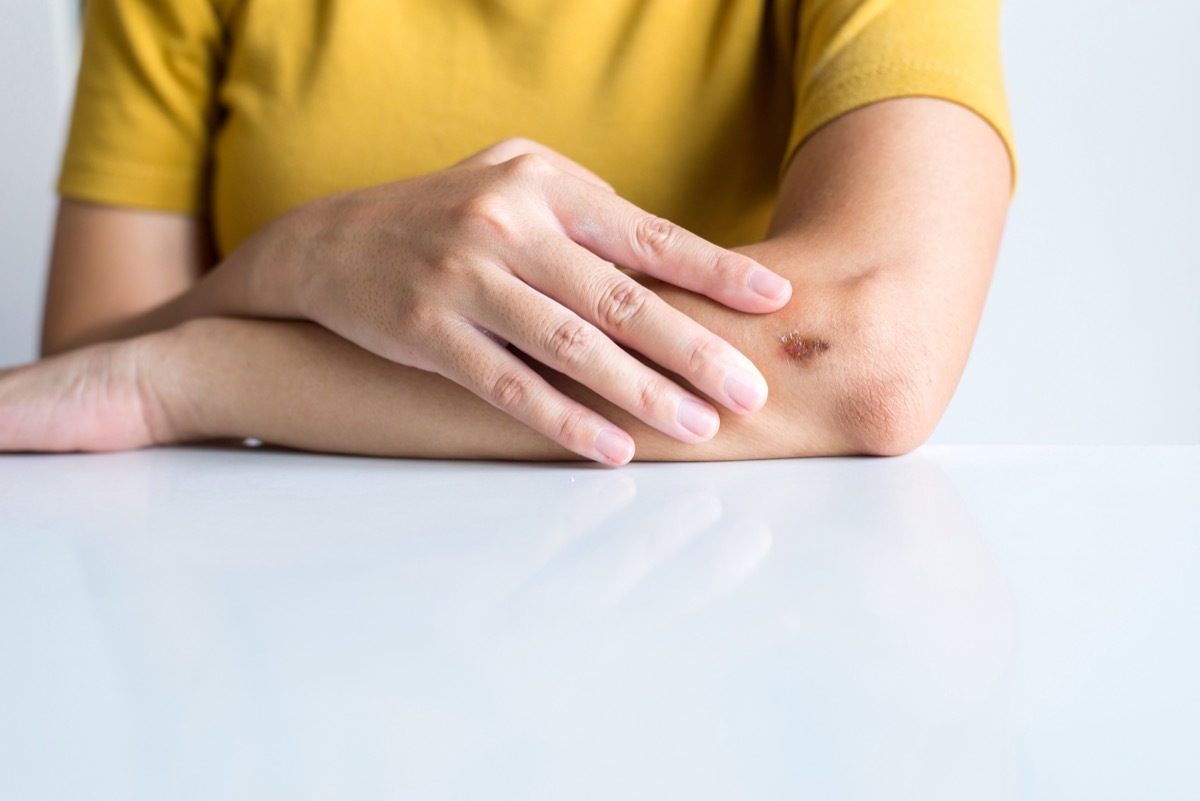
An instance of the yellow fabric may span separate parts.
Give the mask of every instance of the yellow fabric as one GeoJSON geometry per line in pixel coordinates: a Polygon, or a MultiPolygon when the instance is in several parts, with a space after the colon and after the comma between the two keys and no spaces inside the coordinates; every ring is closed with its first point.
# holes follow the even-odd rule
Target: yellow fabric
{"type": "Polygon", "coordinates": [[[782,172],[794,151],[821,125],[853,109],[885,98],[918,95],[946,98],[979,112],[1012,145],[998,51],[998,0],[307,0],[87,0],[81,68],[70,132],[57,187],[61,195],[99,202],[212,216],[219,254],[228,253],[264,223],[293,206],[326,194],[439,170],[507,136],[526,136],[555,148],[607,178],[623,196],[726,246],[759,240],[764,236],[782,172]]]}

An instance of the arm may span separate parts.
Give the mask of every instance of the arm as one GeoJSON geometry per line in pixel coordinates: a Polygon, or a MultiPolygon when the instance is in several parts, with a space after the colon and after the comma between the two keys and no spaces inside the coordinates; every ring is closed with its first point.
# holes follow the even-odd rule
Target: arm
{"type": "MultiPolygon", "coordinates": [[[[766,403],[767,383],[747,357],[611,265],[616,261],[747,312],[769,312],[781,308],[790,297],[791,284],[751,258],[714,245],[621,199],[603,180],[562,155],[531,141],[511,138],[439,172],[319,198],[296,207],[262,227],[199,280],[147,309],[167,273],[178,284],[190,255],[163,271],[154,257],[191,228],[125,210],[87,211],[96,224],[70,227],[104,248],[98,252],[65,234],[53,260],[45,342],[84,344],[164,330],[193,318],[238,316],[310,320],[391,362],[437,373],[468,389],[575,453],[615,464],[629,460],[635,446],[630,436],[596,411],[560,392],[534,369],[543,365],[567,376],[662,432],[692,444],[712,437],[720,423],[716,412],[702,397],[659,373],[658,367],[683,376],[702,393],[742,415],[766,403]],[[500,343],[510,342],[534,361],[525,364],[500,343]],[[641,362],[617,345],[621,343],[649,358],[641,362]]],[[[83,207],[64,207],[74,215],[83,207]]]]}
{"type": "MultiPolygon", "coordinates": [[[[641,423],[561,376],[551,376],[556,386],[627,427],[636,440],[640,460],[704,460],[844,454],[897,454],[916,446],[933,430],[961,375],[985,299],[1008,203],[1010,169],[1002,142],[980,117],[944,101],[907,99],[880,103],[844,116],[810,138],[788,170],[770,237],[742,249],[791,279],[796,290],[785,309],[770,315],[740,315],[710,300],[666,285],[654,285],[663,298],[741,349],[759,365],[771,386],[771,401],[755,415],[725,415],[718,436],[701,444],[683,444],[641,423]],[[800,335],[790,348],[779,340],[793,331],[800,335]],[[829,344],[803,348],[803,339],[829,344]]],[[[439,376],[387,362],[312,324],[204,318],[119,345],[98,346],[8,374],[0,385],[0,447],[40,449],[121,447],[95,433],[132,429],[123,447],[195,439],[251,436],[297,448],[378,455],[478,458],[555,459],[572,455],[463,388],[439,376]],[[68,373],[66,397],[79,400],[94,425],[74,440],[63,440],[60,416],[74,421],[82,416],[47,390],[47,369],[68,373]],[[121,419],[133,408],[145,419],[142,427],[109,425],[102,407],[125,398],[121,419]],[[113,391],[133,383],[136,393],[113,391]],[[95,373],[106,381],[84,380],[95,373]]]]}
{"type": "Polygon", "coordinates": [[[190,215],[110,206],[65,198],[60,201],[55,227],[41,338],[41,356],[48,356],[103,340],[126,338],[144,330],[122,331],[122,321],[141,320],[194,286],[214,262],[208,220],[190,215]]]}
{"type": "MultiPolygon", "coordinates": [[[[557,386],[607,415],[635,436],[640,460],[703,460],[843,454],[898,454],[915,447],[932,432],[959,381],[979,321],[998,248],[1010,192],[1010,164],[1000,139],[983,119],[958,106],[938,100],[906,99],[876,104],[844,116],[810,138],[788,170],[769,239],[740,249],[793,280],[793,298],[783,310],[769,315],[740,315],[710,300],[667,285],[653,284],[662,297],[737,347],[759,365],[772,388],[769,404],[753,416],[723,415],[722,430],[709,442],[686,445],[655,431],[564,378],[553,378],[557,386]],[[827,349],[792,343],[793,357],[780,338],[791,332],[829,344],[827,349]]],[[[174,332],[172,364],[183,365],[164,396],[173,427],[185,437],[252,436],[299,448],[384,455],[537,459],[570,457],[569,453],[440,376],[387,363],[316,327],[304,324],[202,319],[174,332]]]]}
{"type": "MultiPolygon", "coordinates": [[[[766,373],[773,394],[768,416],[752,421],[787,443],[787,449],[798,455],[851,452],[889,455],[909,451],[931,435],[956,388],[974,340],[997,256],[1011,192],[1011,164],[1001,139],[986,121],[961,106],[934,99],[908,98],[874,104],[842,117],[813,136],[798,153],[787,174],[768,240],[742,249],[792,279],[795,289],[790,305],[762,320],[726,314],[714,307],[701,319],[720,335],[729,335],[766,373]],[[791,331],[828,340],[831,348],[798,362],[785,356],[777,337],[791,331]]],[[[664,287],[667,298],[690,314],[698,300],[664,287]]]]}

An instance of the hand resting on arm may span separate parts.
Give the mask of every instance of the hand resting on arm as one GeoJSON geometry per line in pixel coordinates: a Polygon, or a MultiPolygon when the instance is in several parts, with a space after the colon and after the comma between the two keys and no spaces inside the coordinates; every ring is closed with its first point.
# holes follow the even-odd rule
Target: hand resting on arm
{"type": "Polygon", "coordinates": [[[528,140],[507,140],[448,169],[416,178],[335,194],[299,206],[264,226],[192,287],[139,314],[115,316],[93,306],[72,316],[52,313],[71,300],[70,283],[59,281],[61,301],[52,293],[46,339],[54,345],[119,338],[166,329],[186,320],[214,316],[307,319],[388,360],[448,377],[580,455],[617,463],[627,461],[634,445],[627,435],[592,410],[561,395],[504,347],[508,341],[535,360],[576,380],[648,424],[688,443],[713,436],[720,421],[709,403],[662,376],[652,364],[684,375],[699,391],[741,414],[757,410],[766,400],[766,383],[753,364],[737,351],[615,269],[614,261],[707,295],[746,312],[771,312],[786,303],[789,284],[749,258],[717,247],[626,202],[598,177],[563,156],[528,140]],[[652,365],[633,359],[617,343],[648,356],[652,365]]]}
{"type": "MultiPolygon", "coordinates": [[[[707,442],[681,442],[544,365],[538,371],[563,392],[632,433],[641,459],[694,460],[862,453],[899,454],[922,442],[936,424],[958,381],[978,323],[995,259],[1009,195],[1010,166],[1001,140],[984,120],[957,105],[926,98],[882,102],[844,116],[810,138],[789,168],[769,238],[738,250],[793,281],[789,304],[775,314],[747,315],[685,290],[646,279],[658,297],[736,347],[759,366],[771,387],[771,401],[755,415],[724,415],[721,431],[707,442]]],[[[0,444],[12,450],[126,447],[216,437],[252,436],[299,448],[377,455],[537,459],[570,457],[564,448],[439,375],[387,361],[312,323],[201,318],[165,331],[81,350],[11,372],[0,381],[0,444]],[[82,430],[72,442],[67,420],[84,421],[93,417],[141,415],[139,425],[103,425],[104,431],[132,431],[129,441],[117,444],[82,430]]],[[[553,421],[563,439],[584,423],[567,413],[553,421]]]]}

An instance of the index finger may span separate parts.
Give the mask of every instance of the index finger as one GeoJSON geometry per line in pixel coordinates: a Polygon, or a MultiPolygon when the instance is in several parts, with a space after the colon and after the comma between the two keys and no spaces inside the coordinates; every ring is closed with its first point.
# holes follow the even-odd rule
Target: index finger
{"type": "Polygon", "coordinates": [[[645,211],[616,194],[600,191],[580,180],[564,175],[546,188],[551,209],[569,238],[601,258],[630,268],[713,299],[731,308],[748,312],[772,312],[781,308],[790,300],[791,286],[789,281],[748,256],[722,248],[675,224],[645,211]]]}

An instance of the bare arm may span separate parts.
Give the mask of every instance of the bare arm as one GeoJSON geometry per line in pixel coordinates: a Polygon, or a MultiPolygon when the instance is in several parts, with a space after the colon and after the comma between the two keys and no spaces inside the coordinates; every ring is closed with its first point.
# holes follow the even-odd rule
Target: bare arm
{"type": "Polygon", "coordinates": [[[596,411],[561,392],[534,369],[542,366],[567,376],[650,426],[687,443],[713,437],[720,421],[708,398],[739,414],[751,413],[767,402],[767,382],[746,356],[613,266],[615,261],[744,312],[766,313],[780,309],[790,299],[791,283],[749,257],[715,245],[620,198],[603,180],[567,157],[531,140],[510,138],[438,172],[334,194],[298,205],[257,230],[202,277],[158,303],[164,275],[182,276],[192,253],[165,267],[160,260],[196,223],[64,203],[63,237],[53,259],[46,333],[47,351],[169,329],[184,321],[212,316],[310,320],[388,361],[439,374],[481,396],[528,426],[579,455],[619,465],[631,458],[635,445],[629,434],[596,411]],[[690,392],[663,373],[676,372],[699,391],[690,392]],[[519,360],[501,342],[511,342],[534,363],[519,360]],[[621,344],[647,357],[635,359],[621,344]]]}
{"type": "Polygon", "coordinates": [[[186,293],[214,263],[208,220],[188,215],[122,208],[63,198],[58,209],[42,328],[41,350],[43,357],[107,339],[125,338],[145,331],[121,331],[128,321],[143,319],[155,309],[186,293]]]}
{"type": "MultiPolygon", "coordinates": [[[[973,343],[997,256],[1011,192],[1011,164],[999,135],[977,115],[957,105],[935,99],[913,98],[883,102],[846,115],[815,135],[798,154],[787,175],[767,242],[741,249],[791,278],[795,287],[792,302],[779,313],[757,320],[710,309],[702,319],[719,334],[731,336],[766,372],[772,391],[771,413],[760,422],[801,456],[831,450],[888,455],[910,451],[930,436],[955,391],[973,343]],[[796,363],[778,338],[791,332],[828,341],[830,347],[796,363]]],[[[689,314],[699,301],[664,286],[663,294],[689,314]]]]}
{"type": "MultiPolygon", "coordinates": [[[[661,297],[736,346],[759,364],[771,387],[771,401],[755,415],[724,414],[720,433],[708,442],[685,445],[640,422],[567,379],[540,368],[562,391],[610,416],[634,435],[640,459],[695,460],[861,453],[899,454],[924,441],[938,420],[960,377],[986,296],[1010,193],[1008,160],[999,138],[980,117],[942,101],[909,99],[878,104],[844,116],[813,137],[801,150],[787,175],[769,239],[741,249],[791,279],[795,290],[786,308],[771,315],[740,314],[706,298],[666,285],[654,285],[661,297]]],[[[381,359],[313,324],[203,318],[170,330],[69,353],[0,375],[0,449],[62,450],[119,448],[190,439],[251,436],[298,448],[378,455],[538,459],[570,457],[570,453],[449,380],[381,359]]],[[[199,222],[154,218],[118,228],[101,225],[104,235],[143,238],[134,251],[112,241],[113,253],[160,253],[166,265],[160,283],[131,281],[128,292],[109,293],[133,313],[169,298],[203,263],[199,222]]],[[[579,421],[566,414],[558,422],[568,430],[579,421]]]]}
{"type": "MultiPolygon", "coordinates": [[[[745,315],[683,290],[655,283],[659,295],[730,342],[757,363],[771,386],[771,401],[754,416],[723,415],[721,432],[709,442],[688,445],[669,438],[559,376],[553,382],[632,432],[640,459],[693,460],[904,452],[924,441],[935,426],[960,378],[979,321],[995,261],[1010,192],[1010,166],[1001,141],[987,123],[969,111],[939,100],[905,99],[877,104],[840,118],[806,143],[789,169],[769,240],[739,249],[793,280],[793,298],[783,310],[769,315],[745,315]]],[[[160,393],[176,437],[252,436],[298,448],[382,455],[537,459],[570,457],[564,450],[458,386],[438,376],[388,363],[311,324],[203,319],[173,332],[160,393]]]]}

